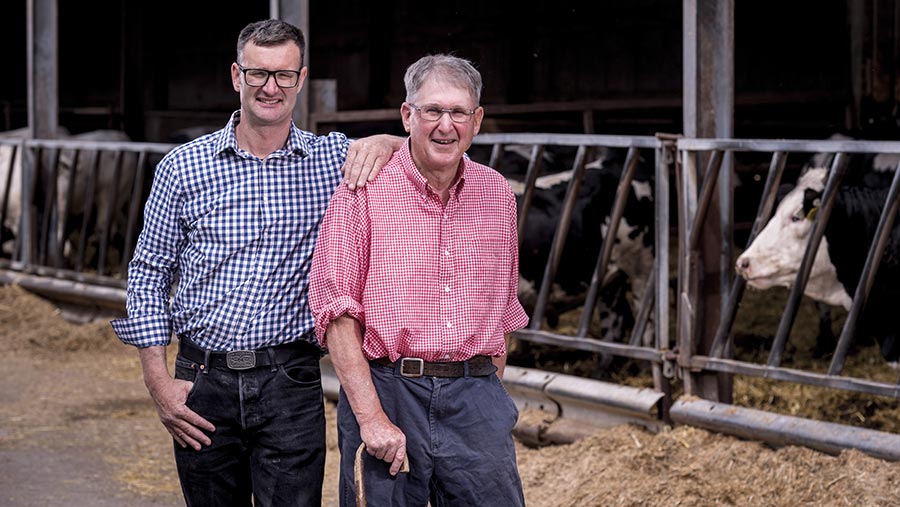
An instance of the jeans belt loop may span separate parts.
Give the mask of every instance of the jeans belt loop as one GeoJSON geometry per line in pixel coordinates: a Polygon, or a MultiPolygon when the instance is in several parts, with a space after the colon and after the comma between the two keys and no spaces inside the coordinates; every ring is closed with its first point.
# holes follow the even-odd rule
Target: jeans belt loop
{"type": "Polygon", "coordinates": [[[270,363],[271,372],[276,372],[278,368],[276,361],[275,352],[274,347],[267,347],[266,351],[267,351],[269,357],[270,363]]]}
{"type": "Polygon", "coordinates": [[[202,369],[202,371],[204,375],[208,375],[210,368],[210,355],[211,351],[207,349],[208,350],[204,350],[204,363],[202,369]]]}
{"type": "Polygon", "coordinates": [[[464,368],[464,377],[469,377],[469,361],[467,360],[463,362],[464,368]]]}

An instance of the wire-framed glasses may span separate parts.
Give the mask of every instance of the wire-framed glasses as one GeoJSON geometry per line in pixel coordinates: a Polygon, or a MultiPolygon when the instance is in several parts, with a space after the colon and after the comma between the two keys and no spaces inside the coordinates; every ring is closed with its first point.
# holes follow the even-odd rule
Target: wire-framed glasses
{"type": "Polygon", "coordinates": [[[467,123],[476,110],[467,110],[460,108],[445,109],[433,104],[429,104],[421,106],[409,103],[409,106],[417,111],[422,119],[426,121],[438,121],[445,113],[449,114],[451,120],[456,123],[467,123]]]}

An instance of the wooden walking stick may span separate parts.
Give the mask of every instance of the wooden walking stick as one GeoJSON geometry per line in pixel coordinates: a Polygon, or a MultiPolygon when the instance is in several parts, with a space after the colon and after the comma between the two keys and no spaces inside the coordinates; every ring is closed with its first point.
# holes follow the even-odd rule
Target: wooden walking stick
{"type": "MultiPolygon", "coordinates": [[[[366,498],[364,476],[364,455],[366,447],[364,442],[362,442],[356,452],[354,463],[354,483],[356,494],[356,507],[366,507],[366,498]]],[[[399,472],[406,473],[410,472],[408,457],[405,456],[399,472]]]]}

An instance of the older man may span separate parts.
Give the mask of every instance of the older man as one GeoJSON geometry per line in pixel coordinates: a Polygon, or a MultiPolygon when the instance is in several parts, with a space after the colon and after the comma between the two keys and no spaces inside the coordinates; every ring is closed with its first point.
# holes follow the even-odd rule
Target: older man
{"type": "Polygon", "coordinates": [[[354,496],[352,460],[361,441],[371,456],[365,474],[369,505],[465,505],[516,506],[524,504],[511,432],[519,412],[501,382],[506,355],[505,334],[525,326],[528,319],[517,298],[518,263],[515,198],[505,179],[493,170],[463,157],[480,127],[484,112],[480,105],[481,76],[467,60],[445,55],[423,57],[408,68],[405,77],[407,97],[401,108],[402,121],[410,136],[408,144],[393,155],[376,180],[355,193],[339,187],[324,217],[311,271],[310,304],[315,316],[317,338],[329,348],[342,388],[337,411],[341,454],[341,505],[351,507],[354,496]],[[409,457],[411,473],[396,475],[404,458],[409,457]]]}

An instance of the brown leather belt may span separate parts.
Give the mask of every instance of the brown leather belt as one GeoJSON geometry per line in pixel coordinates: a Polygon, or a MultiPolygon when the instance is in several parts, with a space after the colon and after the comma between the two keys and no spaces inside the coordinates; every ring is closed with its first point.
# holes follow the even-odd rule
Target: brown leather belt
{"type": "Polygon", "coordinates": [[[474,377],[487,376],[496,372],[497,370],[489,356],[479,355],[466,361],[448,362],[427,362],[419,358],[413,358],[409,357],[401,358],[397,362],[392,362],[386,357],[377,358],[370,361],[371,363],[392,368],[401,375],[407,377],[420,377],[425,376],[451,378],[470,376],[474,377]]]}

